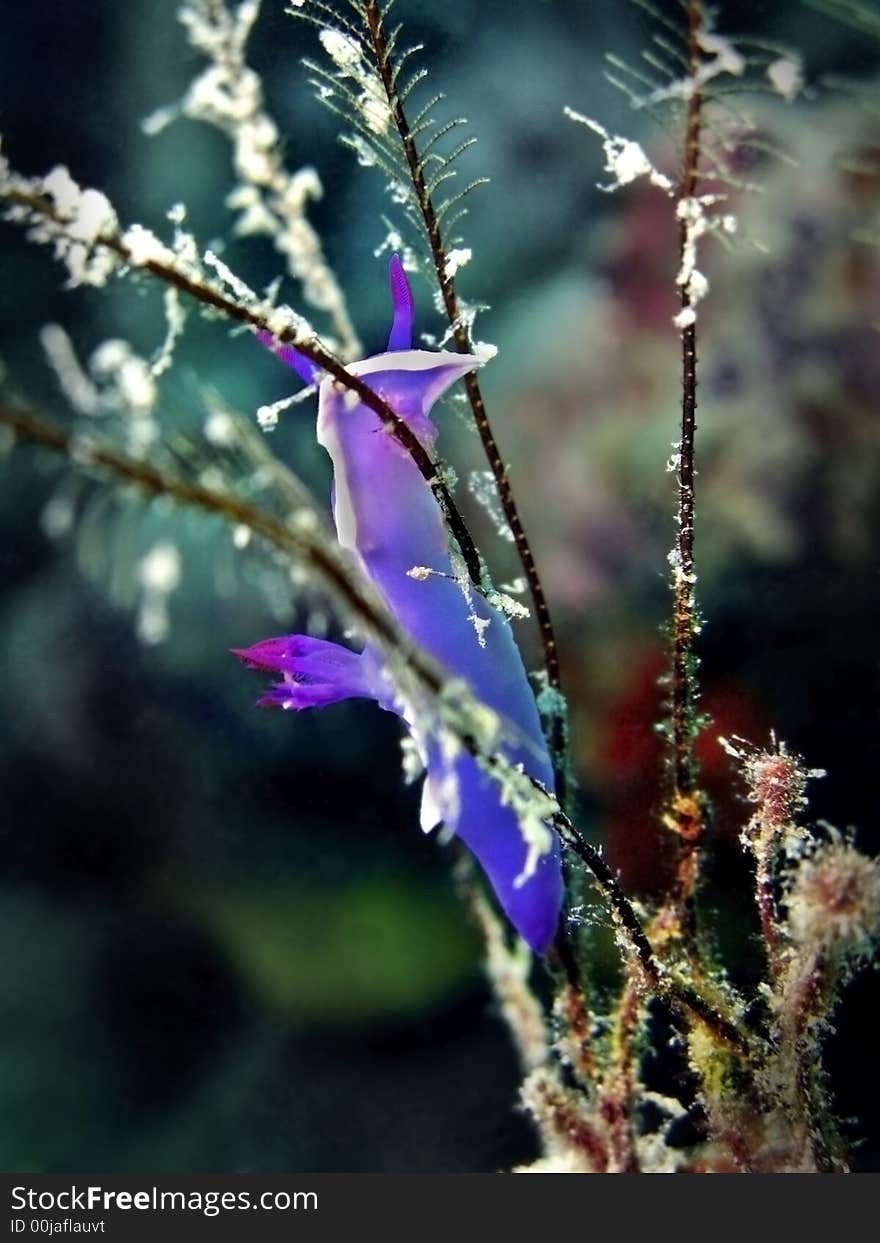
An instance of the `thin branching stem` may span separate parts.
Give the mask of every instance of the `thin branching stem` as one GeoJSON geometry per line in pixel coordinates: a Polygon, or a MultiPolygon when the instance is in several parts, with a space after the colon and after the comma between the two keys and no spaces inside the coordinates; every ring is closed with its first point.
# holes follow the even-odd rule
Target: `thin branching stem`
{"type": "Polygon", "coordinates": [[[632,1107],[635,1098],[636,1076],[636,1041],[645,998],[638,982],[630,976],[626,980],[617,1006],[612,1037],[612,1054],[607,1075],[600,1092],[600,1110],[608,1130],[610,1155],[616,1172],[637,1173],[640,1169],[634,1138],[632,1107]]]}
{"type": "Polygon", "coordinates": [[[827,985],[828,966],[826,952],[820,948],[791,958],[781,1013],[779,1040],[783,1056],[781,1060],[786,1076],[786,1101],[792,1120],[801,1131],[805,1158],[820,1172],[832,1172],[834,1168],[831,1148],[821,1123],[826,1111],[820,1084],[822,1072],[818,1043],[812,1030],[828,1009],[827,985]]]}
{"type": "MultiPolygon", "coordinates": [[[[467,353],[473,349],[469,331],[461,314],[453,277],[449,271],[440,221],[426,180],[424,159],[420,154],[396,85],[396,74],[383,22],[382,5],[376,0],[364,0],[364,13],[378,73],[400,138],[418,205],[424,224],[439,290],[458,352],[467,353]]],[[[472,372],[465,377],[465,387],[477,429],[498,490],[499,498],[528,584],[541,639],[548,685],[557,690],[561,687],[559,656],[552,618],[532,551],[518,510],[509,476],[492,429],[478,380],[472,372]]],[[[551,743],[556,762],[557,794],[563,807],[566,803],[565,722],[557,716],[554,721],[551,743]]]]}
{"type": "MultiPolygon", "coordinates": [[[[696,756],[698,690],[694,641],[698,623],[694,587],[695,444],[697,397],[697,323],[686,319],[681,331],[682,395],[672,626],[672,661],[670,687],[672,797],[667,820],[681,841],[678,878],[679,901],[686,921],[696,883],[699,848],[703,834],[705,814],[704,799],[699,783],[699,768],[696,756]]],[[[701,58],[699,38],[704,18],[702,0],[687,0],[686,8],[689,73],[692,86],[687,103],[683,167],[677,197],[679,202],[696,198],[702,145],[703,95],[698,83],[701,58]]],[[[688,238],[688,220],[682,217],[679,238],[680,259],[683,264],[688,238]]],[[[692,300],[688,282],[681,283],[681,310],[690,311],[692,300]]]]}
{"type": "MultiPolygon", "coordinates": [[[[277,335],[277,341],[293,346],[340,384],[355,393],[362,402],[376,413],[389,430],[410,455],[435,496],[461,553],[474,586],[481,590],[483,581],[482,564],[473,539],[436,463],[410,428],[394,409],[361,379],[347,370],[344,363],[332,354],[314,336],[300,341],[292,330],[286,330],[277,335]]],[[[228,297],[215,285],[185,273],[172,263],[155,257],[135,265],[131,251],[120,234],[104,232],[94,242],[115,253],[122,261],[150,274],[229,318],[256,330],[269,331],[268,320],[258,310],[228,297]]],[[[36,193],[10,189],[1,194],[9,203],[23,207],[64,227],[66,223],[47,198],[36,193]]]]}
{"type": "Polygon", "coordinates": [[[770,977],[774,985],[778,985],[784,964],[784,947],[781,935],[780,924],[775,891],[776,885],[773,867],[773,853],[771,843],[758,840],[752,850],[755,861],[755,896],[770,977]]]}
{"type": "Polygon", "coordinates": [[[716,1037],[739,1052],[748,1051],[748,1041],[731,1018],[723,1014],[691,985],[670,975],[658,960],[636,910],[621,888],[616,876],[600,851],[586,840],[563,813],[554,818],[554,824],[564,845],[574,853],[588,869],[610,909],[615,922],[623,938],[629,957],[640,968],[649,989],[664,998],[680,1019],[696,1019],[710,1029],[716,1037]]]}
{"type": "MultiPolygon", "coordinates": [[[[10,406],[0,405],[0,425],[9,428],[18,439],[61,455],[84,470],[110,476],[153,497],[166,497],[179,505],[221,518],[234,526],[243,525],[285,556],[306,567],[333,599],[388,651],[393,651],[425,693],[435,698],[441,695],[447,680],[441,666],[409,640],[379,598],[359,582],[350,565],[338,554],[322,529],[292,528],[258,506],[233,495],[176,478],[143,461],[136,460],[92,440],[79,441],[75,435],[53,423],[10,406]]],[[[743,1035],[732,1022],[686,984],[669,975],[659,963],[637,913],[599,850],[586,841],[563,812],[556,812],[551,821],[562,842],[588,867],[650,989],[663,997],[682,1019],[699,1019],[723,1041],[741,1052],[749,1048],[743,1035]]],[[[483,752],[476,739],[462,728],[457,735],[464,748],[491,771],[497,767],[496,758],[483,752]]]]}
{"type": "Polygon", "coordinates": [[[243,525],[290,559],[306,564],[325,588],[386,645],[401,651],[415,676],[431,694],[440,694],[444,683],[442,672],[409,643],[391,616],[365,594],[338,556],[327,548],[326,536],[293,529],[261,508],[232,494],[175,478],[144,461],[134,459],[84,437],[82,441],[58,425],[7,406],[0,406],[0,424],[10,429],[20,439],[62,455],[86,470],[109,476],[146,494],[150,498],[166,497],[181,506],[214,515],[235,526],[243,525]]]}

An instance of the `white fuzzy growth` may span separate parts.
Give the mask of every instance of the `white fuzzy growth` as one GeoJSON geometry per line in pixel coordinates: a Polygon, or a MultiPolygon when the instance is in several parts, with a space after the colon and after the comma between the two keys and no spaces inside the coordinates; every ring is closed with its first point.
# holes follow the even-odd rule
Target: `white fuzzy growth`
{"type": "Polygon", "coordinates": [[[471,612],[467,618],[472,624],[476,634],[478,643],[481,648],[486,648],[486,640],[485,633],[491,624],[491,618],[480,618],[475,612],[471,612]]]}
{"type": "Polygon", "coordinates": [[[209,412],[204,424],[204,434],[207,441],[217,447],[229,447],[235,440],[236,428],[234,419],[227,411],[220,409],[214,409],[209,412]]]}
{"type": "Polygon", "coordinates": [[[116,236],[118,225],[116,213],[104,194],[94,189],[81,189],[64,166],[57,166],[44,177],[26,178],[11,171],[6,161],[0,158],[0,190],[39,200],[48,200],[49,211],[15,202],[7,209],[7,218],[26,227],[31,241],[52,246],[57,259],[64,263],[68,272],[68,288],[82,285],[103,286],[119,266],[119,258],[100,241],[116,236]]]}
{"type": "Polygon", "coordinates": [[[673,578],[675,583],[691,586],[695,585],[697,581],[697,577],[695,573],[685,573],[682,563],[681,555],[677,546],[674,546],[667,555],[667,560],[673,572],[673,578]]]}
{"type": "Polygon", "coordinates": [[[404,733],[401,738],[402,766],[404,784],[411,785],[424,773],[425,769],[423,758],[418,746],[410,734],[404,733]]]}
{"type": "Polygon", "coordinates": [[[150,370],[153,377],[157,378],[166,372],[171,366],[175,347],[184,330],[185,320],[185,311],[178,290],[170,285],[164,292],[164,306],[166,322],[166,336],[152,362],[150,370]]]}
{"type": "Polygon", "coordinates": [[[711,195],[702,198],[686,197],[679,200],[676,211],[677,219],[685,226],[681,262],[676,282],[688,299],[688,305],[684,306],[674,319],[675,326],[682,328],[693,324],[696,319],[696,306],[709,290],[708,278],[697,268],[697,243],[712,227],[704,207],[713,200],[711,195]]]}
{"type": "Polygon", "coordinates": [[[493,589],[487,593],[487,601],[491,607],[503,613],[513,619],[527,619],[530,615],[530,611],[527,607],[504,592],[493,589]]]}
{"type": "Polygon", "coordinates": [[[306,320],[286,304],[271,309],[266,317],[266,328],[275,337],[279,339],[292,335],[294,342],[303,343],[314,336],[311,327],[306,320]]]}
{"type": "Polygon", "coordinates": [[[169,628],[168,598],[179,586],[182,575],[182,565],[178,548],[168,540],[158,541],[140,561],[137,573],[141,591],[136,623],[137,633],[142,642],[152,645],[163,641],[167,636],[169,628]]]}
{"type": "Polygon", "coordinates": [[[689,293],[693,303],[702,299],[708,291],[709,287],[709,282],[703,273],[695,267],[691,272],[688,284],[689,293]]]}
{"type": "Polygon", "coordinates": [[[438,712],[441,722],[449,728],[442,731],[448,759],[452,760],[462,751],[461,742],[457,741],[459,734],[470,736],[481,751],[489,755],[496,750],[501,740],[501,719],[495,711],[475,699],[465,680],[453,678],[446,682],[441,693],[438,712]]]}
{"type": "Polygon", "coordinates": [[[146,416],[154,409],[157,399],[157,389],[150,365],[145,359],[136,354],[128,342],[120,339],[112,339],[103,343],[93,352],[89,364],[90,373],[102,386],[102,404],[106,410],[127,411],[137,416],[146,416]]]}
{"type": "Polygon", "coordinates": [[[242,237],[259,235],[274,236],[277,231],[277,220],[267,206],[257,187],[241,184],[228,194],[225,201],[228,209],[241,212],[234,228],[235,234],[242,237]]]}
{"type": "Polygon", "coordinates": [[[543,685],[536,696],[536,703],[540,716],[545,720],[553,720],[566,721],[568,714],[568,705],[565,698],[558,688],[549,685],[546,679],[546,674],[543,674],[543,685]]]}
{"type": "Polygon", "coordinates": [[[181,110],[180,105],[169,105],[156,109],[141,121],[141,130],[147,137],[153,137],[159,134],[170,124],[179,117],[181,110]]]}
{"type": "Polygon", "coordinates": [[[56,540],[63,538],[72,528],[75,515],[75,510],[72,497],[66,491],[59,491],[47,501],[40,514],[40,528],[49,539],[56,540]]]}
{"type": "Polygon", "coordinates": [[[743,75],[747,67],[746,59],[732,40],[715,32],[711,26],[711,15],[707,15],[697,37],[699,48],[705,55],[696,72],[680,78],[633,101],[634,106],[640,108],[651,107],[670,100],[689,100],[696,91],[700,90],[717,77],[723,74],[739,77],[743,75]]]}
{"type": "Polygon", "coordinates": [[[225,133],[231,141],[238,183],[227,198],[227,206],[240,213],[234,229],[239,236],[262,235],[271,237],[278,252],[285,257],[289,274],[301,283],[305,301],[328,314],[335,337],[332,343],[344,359],[356,358],[362,351],[347,310],[344,295],[323,254],[320,239],[306,216],[309,203],[322,197],[322,187],[314,168],[288,172],[283,159],[278,127],[266,109],[260,77],[246,62],[246,44],[261,7],[258,0],[247,0],[234,6],[221,0],[188,0],[178,12],[190,43],[208,62],[180,103],[156,112],[144,125],[148,133],[156,133],[180,114],[211,125],[225,133]]]}
{"type": "Polygon", "coordinates": [[[63,392],[73,409],[79,413],[91,416],[114,414],[125,416],[126,449],[132,457],[144,458],[158,439],[159,428],[153,414],[158,398],[154,368],[147,360],[136,354],[128,342],[120,339],[106,340],[93,351],[86,370],[81,366],[71,341],[63,329],[56,325],[46,325],[41,332],[41,342],[63,392]]]}
{"type": "Polygon", "coordinates": [[[257,421],[262,430],[266,432],[274,430],[278,423],[280,414],[294,404],[299,396],[299,392],[291,396],[281,399],[269,405],[260,406],[256,413],[257,421]]]}
{"type": "Polygon", "coordinates": [[[347,135],[345,139],[345,144],[351,148],[356,154],[358,164],[362,167],[368,168],[376,166],[377,160],[374,152],[371,146],[360,134],[347,135]]]}
{"type": "Polygon", "coordinates": [[[445,274],[447,278],[452,279],[462,267],[464,267],[472,259],[472,252],[471,248],[455,248],[447,253],[445,264],[445,274]]]}
{"type": "Polygon", "coordinates": [[[211,250],[207,250],[204,255],[204,262],[206,266],[214,270],[220,280],[242,304],[253,306],[258,300],[257,295],[244,281],[234,274],[228,266],[211,250]]]}
{"type": "Polygon", "coordinates": [[[638,143],[617,135],[612,135],[598,122],[566,106],[564,114],[577,123],[582,124],[602,138],[606,170],[612,177],[611,183],[598,187],[605,192],[611,192],[642,177],[647,177],[652,184],[668,192],[672,191],[672,181],[656,169],[638,143]]]}
{"type": "Polygon", "coordinates": [[[48,324],[40,330],[40,342],[65,396],[74,410],[84,415],[95,415],[101,412],[101,394],[95,385],[82,369],[68,334],[60,325],[48,324]]]}
{"type": "Polygon", "coordinates": [[[676,277],[676,283],[686,296],[687,303],[672,320],[680,330],[691,325],[697,320],[697,306],[707,294],[710,286],[707,278],[697,265],[699,244],[702,238],[716,231],[732,236],[737,231],[737,217],[729,213],[715,214],[707,210],[723,202],[723,196],[711,194],[695,197],[686,197],[679,200],[676,210],[677,218],[685,228],[680,267],[676,277]]]}
{"type": "Polygon", "coordinates": [[[174,263],[174,253],[150,230],[136,223],[128,228],[122,236],[121,240],[128,253],[128,260],[134,267],[143,267],[150,263],[158,263],[168,266],[174,263]]]}
{"type": "MultiPolygon", "coordinates": [[[[699,31],[697,37],[701,50],[714,59],[703,67],[703,73],[711,77],[724,73],[740,77],[746,69],[746,60],[731,40],[713,31],[707,23],[699,31]]],[[[703,81],[709,80],[706,76],[703,81]]]]}
{"type": "Polygon", "coordinates": [[[798,96],[802,90],[804,85],[802,66],[800,60],[794,57],[780,57],[769,64],[766,71],[768,79],[774,91],[790,102],[798,96]]]}
{"type": "Polygon", "coordinates": [[[356,104],[370,130],[379,135],[385,133],[391,124],[392,114],[382,87],[374,78],[370,77],[365,84],[365,88],[357,98],[356,104]]]}
{"type": "Polygon", "coordinates": [[[468,490],[490,518],[499,537],[508,542],[514,542],[514,537],[503,511],[494,475],[491,470],[475,470],[470,473],[468,481],[468,490]]]}
{"type": "Polygon", "coordinates": [[[514,881],[515,887],[520,888],[534,875],[540,859],[552,850],[555,837],[551,824],[553,818],[559,811],[559,805],[554,797],[533,783],[525,773],[522,764],[514,765],[497,754],[493,759],[494,775],[500,784],[502,805],[509,806],[516,815],[521,833],[527,849],[526,859],[522,871],[514,881]]]}
{"type": "Polygon", "coordinates": [[[141,560],[138,573],[141,584],[145,590],[168,595],[178,587],[181,580],[181,559],[177,547],[169,541],[160,541],[141,560]]]}
{"type": "Polygon", "coordinates": [[[453,574],[453,578],[463,596],[468,609],[467,620],[471,623],[480,648],[486,648],[485,633],[491,623],[491,618],[483,618],[476,611],[471,580],[469,573],[463,559],[459,553],[451,551],[450,558],[453,574]]]}
{"type": "Polygon", "coordinates": [[[330,58],[339,69],[347,72],[362,62],[362,56],[358,44],[352,39],[338,30],[327,28],[320,31],[319,38],[322,45],[330,58]]]}
{"type": "Polygon", "coordinates": [[[81,190],[71,178],[66,168],[58,167],[44,179],[43,188],[54,200],[56,207],[67,219],[67,235],[76,241],[92,244],[104,233],[113,233],[117,225],[116,214],[109,201],[103,193],[94,189],[81,190]]]}
{"type": "Polygon", "coordinates": [[[340,77],[353,81],[360,90],[354,103],[371,132],[381,135],[387,131],[392,121],[392,113],[382,82],[365,61],[360,47],[356,40],[336,29],[327,28],[320,31],[319,38],[324,49],[335,66],[340,77]]]}

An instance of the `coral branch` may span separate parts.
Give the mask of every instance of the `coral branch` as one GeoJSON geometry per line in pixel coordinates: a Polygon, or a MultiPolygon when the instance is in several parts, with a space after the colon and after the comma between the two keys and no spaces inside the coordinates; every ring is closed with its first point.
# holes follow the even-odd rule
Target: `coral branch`
{"type": "Polygon", "coordinates": [[[86,471],[107,474],[154,497],[165,496],[177,503],[221,517],[235,527],[244,527],[312,576],[338,610],[382,655],[390,692],[406,702],[427,735],[435,736],[445,749],[464,748],[499,787],[499,797],[515,813],[529,856],[536,861],[551,849],[558,805],[542,786],[496,749],[501,739],[521,737],[515,725],[480,704],[463,679],[451,679],[448,672],[402,630],[381,595],[334,540],[303,488],[300,498],[302,512],[285,522],[232,494],[182,480],[85,437],[79,437],[15,409],[0,407],[0,426],[7,426],[16,436],[65,456],[73,465],[86,471]]]}
{"type": "MultiPolygon", "coordinates": [[[[167,496],[178,504],[216,515],[235,526],[243,525],[285,555],[306,566],[342,609],[416,680],[421,691],[435,701],[442,699],[447,680],[442,669],[407,639],[378,598],[359,579],[354,569],[335,549],[322,530],[287,525],[261,509],[234,496],[170,477],[144,462],[134,460],[98,444],[82,441],[55,425],[10,407],[0,407],[0,423],[22,439],[60,454],[86,469],[108,474],[153,496],[167,496]]],[[[563,812],[556,810],[539,785],[525,776],[521,783],[547,802],[547,818],[566,846],[587,866],[609,907],[633,961],[638,964],[648,988],[664,998],[681,1020],[698,1020],[721,1041],[740,1051],[747,1051],[747,1042],[735,1024],[684,982],[673,977],[659,964],[638,915],[600,852],[586,841],[563,812]]],[[[462,720],[445,721],[446,726],[495,779],[508,786],[514,778],[500,756],[484,752],[465,712],[462,720]]]]}
{"type": "MultiPolygon", "coordinates": [[[[453,273],[442,235],[440,221],[425,176],[425,160],[419,153],[397,85],[397,78],[378,0],[364,0],[364,14],[377,70],[404,152],[418,206],[423,220],[441,298],[458,352],[471,353],[472,341],[456,295],[453,273]]],[[[558,649],[550,611],[531,548],[515,500],[511,483],[493,432],[477,377],[471,373],[465,377],[466,391],[478,432],[497,487],[501,505],[527,580],[541,637],[548,685],[556,691],[561,685],[558,649]]],[[[557,794],[562,805],[566,806],[566,730],[564,718],[556,713],[552,726],[552,752],[556,759],[557,794]]]]}
{"type": "MultiPolygon", "coordinates": [[[[425,691],[439,697],[446,681],[442,670],[405,637],[377,597],[372,595],[358,579],[320,527],[288,525],[258,507],[225,492],[176,479],[142,461],[136,460],[89,440],[80,440],[56,425],[19,410],[0,405],[0,424],[10,429],[16,437],[62,455],[86,470],[107,474],[154,497],[165,496],[180,505],[215,515],[235,526],[244,526],[283,554],[307,566],[330,595],[386,649],[400,654],[425,691]]],[[[476,741],[469,739],[471,747],[476,751],[476,741]]]]}
{"type": "Polygon", "coordinates": [[[635,1043],[644,1002],[642,991],[635,980],[628,978],[617,1006],[613,1036],[612,1060],[599,1096],[599,1108],[607,1129],[612,1171],[627,1173],[640,1172],[634,1140],[632,1110],[636,1097],[636,1084],[635,1043]]]}
{"type": "Polygon", "coordinates": [[[477,883],[474,866],[469,856],[462,852],[456,862],[455,870],[457,885],[474,922],[482,934],[486,948],[486,973],[500,1012],[510,1032],[524,1072],[528,1073],[547,1062],[549,1050],[548,1032],[543,1011],[528,982],[532,959],[528,946],[521,941],[512,949],[508,944],[505,928],[477,883]]]}
{"type": "Polygon", "coordinates": [[[698,993],[691,985],[670,975],[659,962],[635,908],[623,892],[613,872],[599,850],[585,840],[561,812],[554,818],[554,825],[563,842],[587,867],[609,907],[630,958],[643,972],[646,986],[664,998],[680,1019],[696,1019],[724,1043],[741,1052],[748,1052],[748,1041],[732,1020],[698,993]]]}
{"type": "MultiPolygon", "coordinates": [[[[673,568],[672,660],[670,684],[670,729],[672,794],[664,821],[679,837],[680,851],[676,900],[684,926],[692,920],[692,900],[696,884],[699,852],[705,821],[705,799],[699,785],[695,743],[699,729],[697,713],[698,692],[694,640],[698,627],[694,587],[695,442],[697,395],[697,340],[692,281],[680,280],[681,314],[676,318],[681,328],[682,398],[676,542],[671,557],[673,568]]],[[[688,215],[680,209],[695,200],[699,179],[703,97],[700,85],[701,44],[704,16],[701,0],[687,0],[687,45],[690,91],[687,102],[683,167],[677,194],[680,229],[679,243],[680,271],[685,269],[688,247],[692,245],[688,215]]]]}
{"type": "Polygon", "coordinates": [[[179,8],[177,17],[186,29],[189,45],[207,59],[207,67],[196,77],[179,105],[160,109],[143,124],[146,132],[154,135],[180,114],[215,127],[229,136],[234,151],[234,168],[240,182],[227,198],[227,205],[240,211],[234,231],[240,236],[260,234],[270,237],[276,249],[286,257],[289,274],[300,282],[305,302],[328,314],[336,340],[334,347],[347,362],[360,357],[361,349],[342,290],[323,253],[321,242],[305,211],[310,200],[320,200],[323,189],[315,169],[306,166],[293,173],[286,168],[278,126],[266,108],[261,78],[246,60],[246,45],[260,9],[260,0],[238,4],[234,9],[222,0],[190,0],[179,8]]]}
{"type": "MultiPolygon", "coordinates": [[[[473,584],[479,589],[483,581],[481,559],[471,536],[444,480],[440,469],[405,421],[360,378],[351,374],[342,362],[331,354],[312,335],[302,339],[289,327],[274,330],[270,317],[242,302],[229,297],[217,286],[182,270],[171,255],[166,259],[157,248],[140,257],[121,233],[103,231],[91,243],[108,251],[125,264],[147,272],[203,304],[248,327],[271,334],[280,342],[292,345],[336,381],[356,394],[362,402],[376,413],[410,455],[435,495],[460,550],[473,584]]],[[[47,196],[10,186],[2,186],[0,197],[16,208],[22,208],[63,231],[69,223],[56,209],[47,196]]]]}

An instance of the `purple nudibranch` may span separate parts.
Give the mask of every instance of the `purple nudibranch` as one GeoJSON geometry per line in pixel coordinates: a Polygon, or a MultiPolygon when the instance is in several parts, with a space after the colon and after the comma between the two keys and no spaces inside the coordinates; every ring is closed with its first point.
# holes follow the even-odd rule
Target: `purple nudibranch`
{"type": "MultiPolygon", "coordinates": [[[[353,554],[401,626],[455,678],[464,679],[475,696],[516,728],[518,740],[502,742],[499,751],[552,793],[555,779],[534,698],[507,618],[474,589],[469,599],[454,575],[446,529],[436,499],[407,451],[386,431],[377,415],[327,378],[320,382],[317,437],[332,459],[334,478],[332,508],[339,544],[353,554]]],[[[528,851],[514,812],[502,804],[498,787],[465,751],[447,759],[437,741],[419,736],[417,742],[426,769],[420,819],[425,832],[443,823],[463,840],[482,866],[506,914],[522,937],[538,954],[547,951],[558,926],[563,893],[559,842],[554,832],[551,851],[541,856],[533,873],[522,881],[528,851]]],[[[369,644],[360,654],[338,644],[299,634],[265,640],[235,653],[250,667],[282,676],[257,702],[289,709],[317,707],[348,698],[371,698],[403,718],[404,711],[383,675],[381,657],[369,644]]],[[[485,355],[411,349],[414,301],[400,261],[395,254],[389,267],[394,316],[387,351],[348,366],[402,417],[426,448],[431,449],[438,433],[428,415],[435,401],[458,379],[486,362],[485,355]]],[[[302,355],[261,332],[260,339],[309,383],[317,381],[317,368],[302,355]]]]}

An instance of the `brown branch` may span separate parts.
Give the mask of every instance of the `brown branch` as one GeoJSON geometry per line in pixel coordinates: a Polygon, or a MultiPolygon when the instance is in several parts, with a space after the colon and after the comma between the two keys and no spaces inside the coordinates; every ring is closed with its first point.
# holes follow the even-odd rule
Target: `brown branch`
{"type": "Polygon", "coordinates": [[[704,1025],[720,1040],[742,1054],[748,1054],[749,1042],[734,1022],[689,984],[670,975],[657,959],[654,950],[635,909],[620,887],[619,882],[600,851],[585,840],[567,817],[559,812],[553,823],[563,843],[585,864],[608,905],[633,959],[642,970],[646,983],[656,994],[664,999],[680,1020],[696,1019],[704,1025]]]}
{"type": "Polygon", "coordinates": [[[472,856],[457,842],[453,872],[457,888],[474,924],[482,936],[486,948],[485,971],[498,1009],[508,1028],[525,1074],[547,1062],[549,1037],[544,1013],[538,998],[529,987],[528,976],[532,956],[523,957],[520,948],[510,949],[504,923],[490,904],[477,876],[477,866],[472,856]]]}
{"type": "Polygon", "coordinates": [[[580,1088],[586,1093],[598,1081],[600,1074],[600,1064],[593,1046],[595,1019],[588,1007],[585,990],[572,984],[566,984],[558,994],[554,1003],[553,1014],[557,1028],[553,1046],[563,1064],[571,1069],[580,1088]]]}
{"type": "MultiPolygon", "coordinates": [[[[419,209],[423,219],[438,286],[457,350],[468,354],[472,348],[470,334],[462,320],[453,277],[448,273],[446,253],[439,220],[425,179],[424,168],[399,94],[390,50],[383,24],[379,0],[364,0],[364,13],[379,76],[401,141],[419,209]]],[[[465,378],[465,386],[477,429],[498,490],[500,502],[527,580],[541,639],[548,685],[557,691],[561,685],[558,650],[550,611],[531,548],[515,500],[511,483],[493,432],[477,378],[470,372],[465,378]]],[[[557,794],[562,805],[566,805],[565,722],[556,716],[551,743],[556,762],[557,794]]]]}
{"type": "Polygon", "coordinates": [[[783,945],[779,928],[779,913],[777,909],[773,868],[773,853],[770,843],[758,837],[753,846],[753,855],[755,862],[755,896],[771,981],[774,985],[778,984],[783,966],[783,945]]]}
{"type": "Polygon", "coordinates": [[[243,525],[286,555],[309,566],[324,587],[386,647],[402,653],[409,668],[428,692],[437,696],[446,682],[442,670],[408,640],[391,615],[361,587],[325,534],[294,530],[257,506],[229,494],[174,478],[143,461],[132,459],[108,447],[84,439],[80,440],[55,424],[10,407],[0,405],[0,424],[11,429],[17,437],[66,457],[83,468],[107,474],[154,497],[165,496],[180,505],[218,516],[234,526],[243,525]]]}
{"type": "Polygon", "coordinates": [[[785,1104],[791,1122],[799,1132],[805,1155],[818,1172],[834,1172],[833,1154],[820,1122],[828,1111],[820,1089],[821,1053],[816,1028],[828,1009],[828,965],[826,951],[822,948],[791,957],[779,1005],[779,1029],[778,1062],[782,1075],[785,1104]]]}
{"type": "MultiPolygon", "coordinates": [[[[291,329],[277,335],[276,339],[295,348],[339,383],[356,394],[363,403],[376,413],[389,430],[410,455],[440,505],[452,534],[459,547],[474,586],[482,590],[482,565],[476,546],[435,462],[405,421],[361,379],[348,371],[343,363],[328,351],[315,338],[299,341],[291,329]]],[[[205,305],[246,326],[262,331],[270,331],[266,317],[247,306],[230,299],[214,285],[186,274],[171,264],[156,258],[137,264],[121,235],[103,233],[95,242],[116,254],[123,262],[152,275],[205,305]]],[[[26,208],[64,228],[68,223],[44,196],[15,189],[2,190],[2,197],[14,205],[26,208]]]]}
{"type": "Polygon", "coordinates": [[[611,1063],[599,1094],[598,1107],[608,1129],[609,1150],[615,1172],[632,1173],[641,1171],[635,1144],[632,1110],[637,1085],[635,1044],[644,1003],[643,995],[637,980],[627,977],[617,1005],[613,1031],[611,1063]]]}
{"type": "MultiPolygon", "coordinates": [[[[103,472],[143,491],[150,497],[166,496],[177,503],[219,517],[234,525],[244,525],[285,555],[308,566],[325,588],[385,650],[395,652],[426,693],[437,698],[448,681],[441,667],[409,640],[380,600],[359,583],[355,572],[339,555],[322,531],[295,530],[256,506],[229,494],[174,478],[141,461],[134,460],[110,448],[78,439],[55,424],[0,404],[0,425],[10,428],[17,437],[64,456],[83,468],[103,472]]],[[[551,823],[562,841],[589,869],[649,987],[665,1000],[680,1018],[697,1018],[724,1042],[741,1052],[748,1052],[748,1043],[733,1023],[687,984],[672,978],[658,962],[638,915],[599,850],[586,841],[564,813],[556,812],[551,823]]],[[[499,768],[497,757],[484,753],[475,738],[464,729],[457,729],[457,736],[467,752],[493,772],[499,768]]]]}
{"type": "MultiPolygon", "coordinates": [[[[695,445],[697,397],[697,338],[695,321],[681,328],[682,370],[682,395],[679,482],[677,504],[676,562],[673,577],[672,660],[670,687],[672,797],[664,822],[678,835],[680,843],[676,900],[685,929],[692,924],[692,906],[697,877],[699,850],[705,827],[705,798],[699,784],[699,768],[695,752],[698,692],[694,646],[697,618],[694,585],[695,445]]],[[[678,203],[696,197],[700,173],[703,95],[697,81],[702,59],[699,37],[704,19],[702,0],[686,0],[688,71],[693,87],[687,101],[683,166],[677,194],[678,203]]],[[[687,219],[680,220],[679,259],[683,265],[688,236],[687,219]]],[[[687,281],[683,283],[680,295],[683,312],[693,305],[687,281]]]]}

